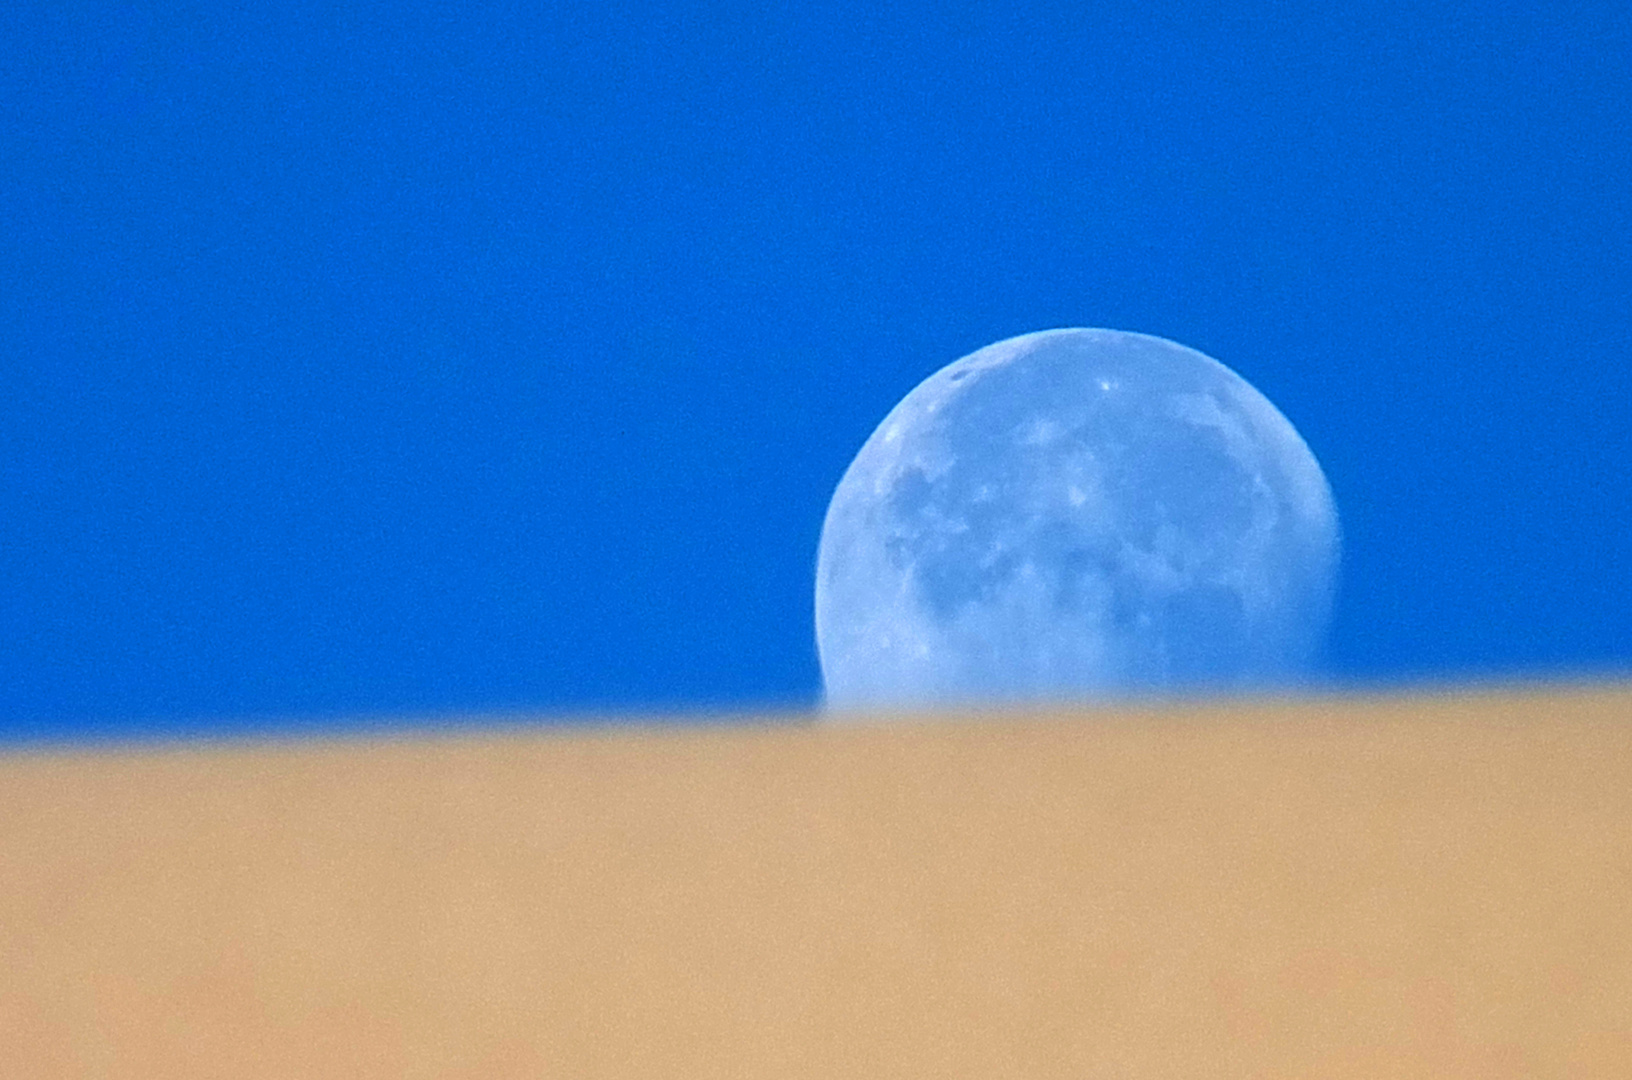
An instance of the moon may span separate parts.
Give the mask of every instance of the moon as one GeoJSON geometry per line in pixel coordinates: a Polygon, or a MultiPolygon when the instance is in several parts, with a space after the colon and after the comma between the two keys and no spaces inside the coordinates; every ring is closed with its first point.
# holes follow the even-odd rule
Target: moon
{"type": "Polygon", "coordinates": [[[1158,337],[1114,330],[1073,328],[1028,334],[989,345],[943,368],[918,385],[888,414],[846,471],[828,507],[818,547],[814,626],[829,710],[909,710],[963,704],[1071,701],[1270,688],[1306,681],[1320,652],[1335,592],[1341,533],[1331,491],[1317,460],[1289,421],[1243,378],[1201,352],[1158,337]]]}

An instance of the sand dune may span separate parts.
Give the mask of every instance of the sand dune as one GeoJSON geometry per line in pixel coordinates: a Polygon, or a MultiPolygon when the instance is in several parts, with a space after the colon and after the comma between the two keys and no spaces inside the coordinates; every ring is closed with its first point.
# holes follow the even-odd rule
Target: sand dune
{"type": "Polygon", "coordinates": [[[953,724],[481,731],[409,737],[11,753],[0,759],[0,1039],[8,1077],[493,1077],[654,1078],[1622,1076],[1632,1065],[1632,686],[1364,700],[1316,700],[1143,712],[972,718],[953,724]]]}

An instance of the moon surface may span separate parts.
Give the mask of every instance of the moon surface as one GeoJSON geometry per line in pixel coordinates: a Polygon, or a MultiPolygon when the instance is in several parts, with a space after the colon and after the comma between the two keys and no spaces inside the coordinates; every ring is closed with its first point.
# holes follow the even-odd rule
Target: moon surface
{"type": "Polygon", "coordinates": [[[1323,640],[1334,593],[1340,541],[1332,494],[1317,461],[1291,424],[1264,396],[1224,365],[1194,350],[1155,336],[1104,329],[1058,329],[1016,337],[973,352],[924,380],[889,413],[844,474],[828,509],[820,541],[814,599],[817,643],[829,709],[907,709],[962,704],[1060,701],[1278,687],[1307,679],[1323,640]]]}

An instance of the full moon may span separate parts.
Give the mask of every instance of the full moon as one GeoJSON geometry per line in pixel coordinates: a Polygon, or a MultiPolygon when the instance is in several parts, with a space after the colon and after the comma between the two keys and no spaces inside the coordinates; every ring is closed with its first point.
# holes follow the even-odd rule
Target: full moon
{"type": "Polygon", "coordinates": [[[824,519],[817,564],[814,618],[827,706],[833,710],[906,709],[963,704],[1065,701],[1272,688],[1306,680],[1322,645],[1334,593],[1340,541],[1334,501],[1318,462],[1292,425],[1266,398],[1222,363],[1161,337],[1103,329],[1060,329],[1024,335],[982,348],[926,378],[888,414],[843,475],[824,519]]]}

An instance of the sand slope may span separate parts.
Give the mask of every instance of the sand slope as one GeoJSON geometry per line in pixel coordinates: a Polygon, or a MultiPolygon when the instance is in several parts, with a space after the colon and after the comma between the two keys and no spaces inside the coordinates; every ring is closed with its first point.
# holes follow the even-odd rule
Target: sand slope
{"type": "Polygon", "coordinates": [[[935,725],[532,732],[15,754],[0,759],[0,1073],[21,1077],[572,1077],[576,1078],[1609,1077],[1632,1072],[1632,687],[975,720],[935,725]]]}

